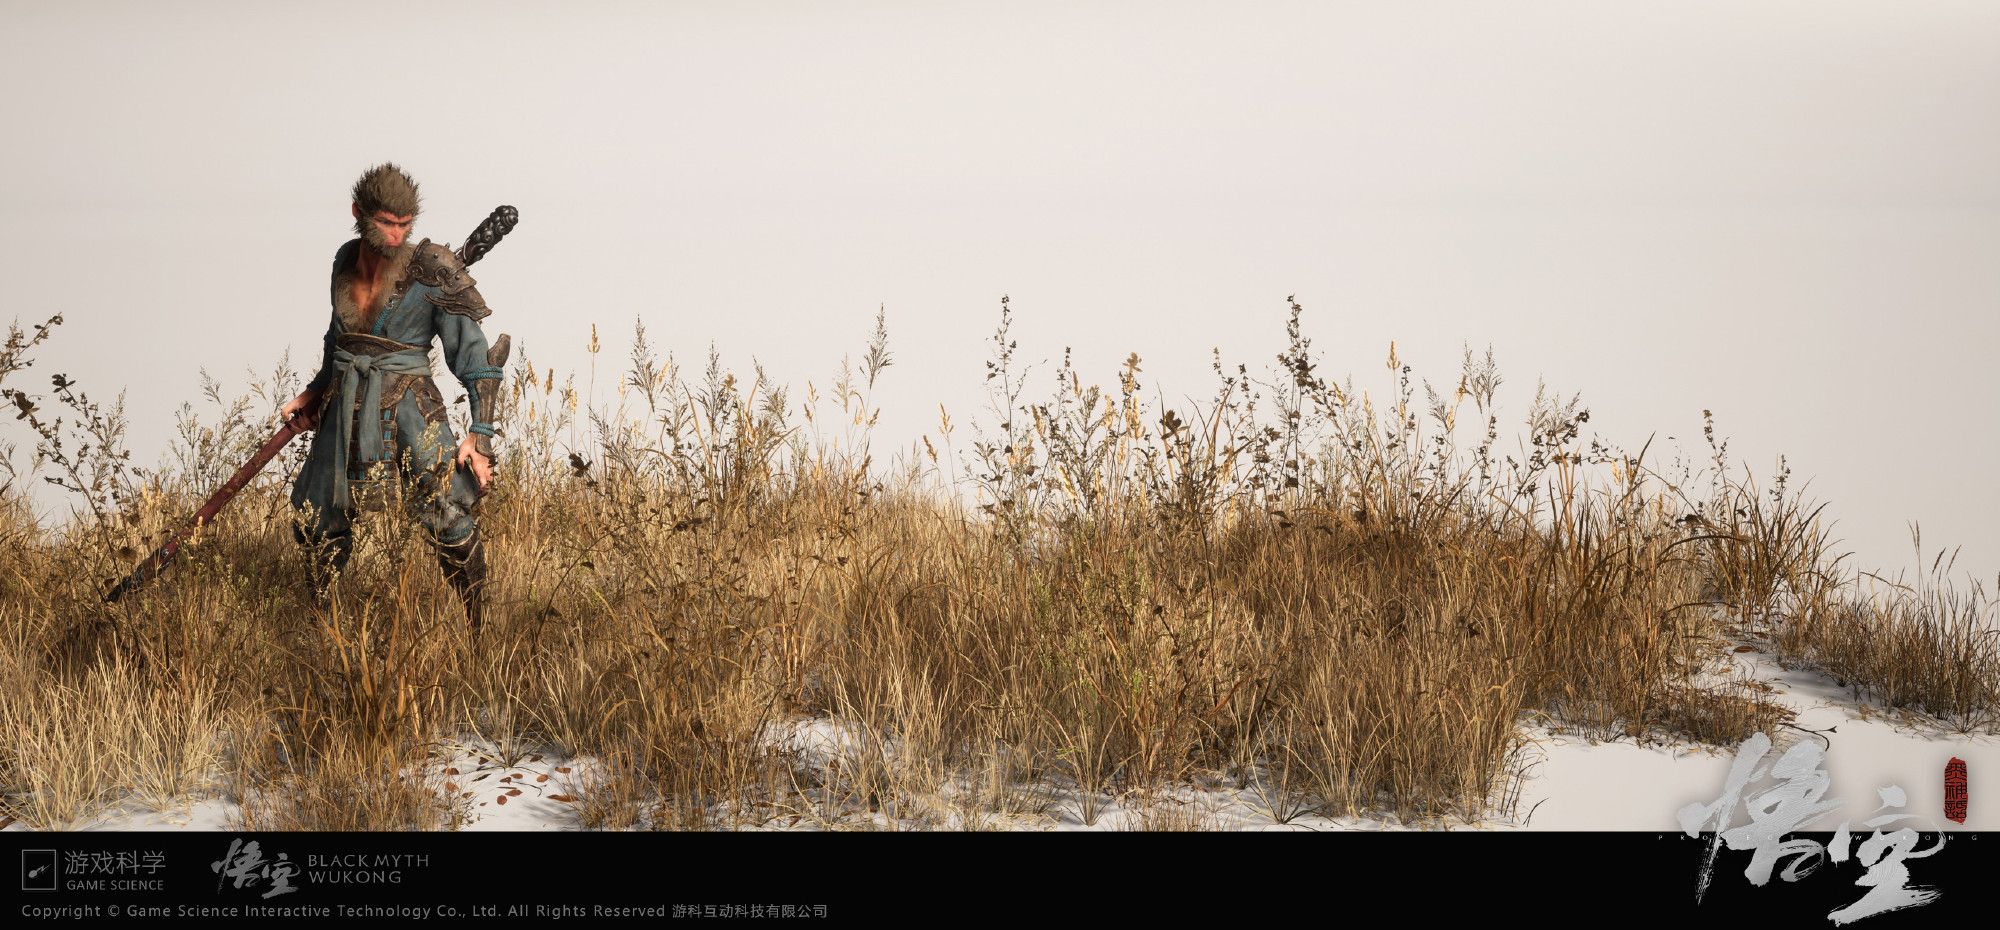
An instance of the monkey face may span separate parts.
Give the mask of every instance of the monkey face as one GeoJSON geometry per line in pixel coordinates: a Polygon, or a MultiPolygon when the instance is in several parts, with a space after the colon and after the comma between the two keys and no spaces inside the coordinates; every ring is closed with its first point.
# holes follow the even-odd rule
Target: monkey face
{"type": "Polygon", "coordinates": [[[386,256],[401,248],[407,240],[414,221],[414,214],[398,215],[386,210],[379,210],[370,216],[363,219],[358,203],[351,206],[351,211],[356,220],[356,230],[377,253],[386,256]]]}

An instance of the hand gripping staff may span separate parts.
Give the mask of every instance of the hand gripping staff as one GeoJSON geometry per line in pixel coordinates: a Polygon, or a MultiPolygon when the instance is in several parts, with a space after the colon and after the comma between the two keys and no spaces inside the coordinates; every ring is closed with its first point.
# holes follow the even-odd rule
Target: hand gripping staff
{"type": "MultiPolygon", "coordinates": [[[[249,481],[296,436],[306,431],[289,420],[207,500],[188,524],[170,534],[166,542],[140,563],[132,573],[111,587],[104,595],[104,602],[112,603],[158,577],[180,550],[187,538],[212,520],[249,481]]],[[[468,266],[476,262],[513,229],[518,222],[518,212],[513,206],[499,206],[482,222],[454,253],[461,263],[468,266]]],[[[502,334],[488,350],[489,366],[498,367],[504,364],[510,348],[509,336],[502,334]]]]}

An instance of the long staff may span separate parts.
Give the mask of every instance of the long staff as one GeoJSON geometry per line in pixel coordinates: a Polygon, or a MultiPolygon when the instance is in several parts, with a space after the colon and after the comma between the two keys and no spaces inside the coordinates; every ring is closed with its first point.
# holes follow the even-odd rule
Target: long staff
{"type": "MultiPolygon", "coordinates": [[[[159,576],[193,533],[212,520],[237,493],[294,438],[306,431],[296,425],[296,418],[284,425],[208,499],[189,523],[176,531],[130,574],[110,588],[104,595],[104,602],[112,603],[159,576]]],[[[518,223],[518,212],[512,206],[501,206],[493,211],[474,231],[455,253],[463,265],[469,265],[479,260],[518,223]]]]}

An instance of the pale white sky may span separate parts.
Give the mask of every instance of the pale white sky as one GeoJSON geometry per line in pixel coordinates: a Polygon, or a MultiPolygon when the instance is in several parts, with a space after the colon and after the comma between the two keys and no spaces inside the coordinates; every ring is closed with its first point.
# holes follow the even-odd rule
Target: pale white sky
{"type": "MultiPolygon", "coordinates": [[[[983,345],[1009,293],[1024,357],[1057,359],[1065,346],[1103,384],[1131,350],[1170,397],[1209,394],[1209,349],[1259,365],[1281,349],[1287,294],[1298,294],[1326,369],[1385,390],[1381,360],[1392,337],[1420,376],[1453,383],[1461,344],[1493,345],[1517,407],[1540,378],[1583,395],[1600,434],[1635,451],[1649,433],[1677,436],[1698,457],[1703,407],[1760,472],[1785,451],[1868,566],[1908,564],[1907,520],[1922,520],[1927,544],[1965,544],[1961,566],[1991,580],[2000,565],[2000,495],[1992,480],[2000,402],[1988,365],[2000,327],[2000,6],[1984,2],[1088,3],[5,3],[1,3],[0,261],[12,300],[0,317],[68,317],[33,381],[62,370],[101,395],[127,385],[136,459],[164,452],[175,406],[195,396],[200,366],[237,387],[288,348],[307,366],[325,325],[327,264],[348,233],[347,187],[368,164],[393,159],[415,174],[427,197],[417,233],[455,243],[496,204],[518,206],[522,227],[474,270],[503,330],[541,363],[582,370],[592,321],[616,365],[635,317],[684,361],[697,362],[711,342],[743,373],[753,356],[794,387],[825,382],[886,306],[897,364],[885,375],[880,449],[935,434],[939,402],[963,424],[982,408],[983,345]]],[[[31,444],[9,419],[0,439],[31,444]]]]}

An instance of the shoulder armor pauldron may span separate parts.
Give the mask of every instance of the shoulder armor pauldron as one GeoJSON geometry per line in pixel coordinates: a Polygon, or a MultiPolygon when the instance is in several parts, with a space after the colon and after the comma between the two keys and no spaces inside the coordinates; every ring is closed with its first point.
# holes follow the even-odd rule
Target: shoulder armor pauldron
{"type": "Polygon", "coordinates": [[[464,266],[448,247],[425,239],[417,247],[410,266],[410,273],[419,283],[443,289],[460,289],[473,283],[464,266]]]}
{"type": "Polygon", "coordinates": [[[449,248],[426,239],[418,247],[412,263],[412,275],[420,283],[434,288],[429,298],[434,305],[443,310],[479,320],[491,314],[464,265],[449,248]]]}

